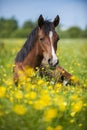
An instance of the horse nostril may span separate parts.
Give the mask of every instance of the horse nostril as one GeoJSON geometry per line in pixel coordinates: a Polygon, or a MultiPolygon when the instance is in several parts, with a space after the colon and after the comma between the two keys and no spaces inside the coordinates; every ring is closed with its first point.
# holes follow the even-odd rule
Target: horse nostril
{"type": "Polygon", "coordinates": [[[52,58],[48,59],[48,63],[50,64],[51,63],[51,59],[52,58]]]}
{"type": "Polygon", "coordinates": [[[55,65],[54,64],[55,68],[59,63],[59,61],[58,59],[55,65]]]}
{"type": "Polygon", "coordinates": [[[52,58],[50,58],[49,60],[48,58],[48,63],[50,66],[54,66],[55,67],[59,64],[59,60],[57,60],[54,62],[52,62],[52,58]]]}
{"type": "Polygon", "coordinates": [[[59,64],[59,60],[57,60],[57,64],[59,64]]]}
{"type": "Polygon", "coordinates": [[[56,65],[60,64],[59,63],[59,60],[58,59],[56,65]]]}

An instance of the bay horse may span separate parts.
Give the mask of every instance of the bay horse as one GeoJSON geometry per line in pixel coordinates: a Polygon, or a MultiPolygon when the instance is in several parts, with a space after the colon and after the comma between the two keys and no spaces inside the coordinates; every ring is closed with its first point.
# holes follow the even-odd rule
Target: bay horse
{"type": "Polygon", "coordinates": [[[26,71],[25,70],[26,66],[35,69],[36,67],[40,67],[42,61],[44,58],[47,62],[49,66],[56,66],[59,62],[59,61],[56,55],[57,45],[59,38],[59,37],[56,31],[55,30],[55,26],[56,28],[59,23],[59,21],[60,19],[58,15],[56,17],[53,21],[54,22],[52,22],[48,20],[44,20],[43,16],[41,14],[38,19],[38,24],[33,30],[28,37],[25,43],[21,49],[18,53],[15,59],[15,64],[13,69],[14,75],[13,77],[15,84],[18,83],[19,77],[18,70],[26,71]]]}

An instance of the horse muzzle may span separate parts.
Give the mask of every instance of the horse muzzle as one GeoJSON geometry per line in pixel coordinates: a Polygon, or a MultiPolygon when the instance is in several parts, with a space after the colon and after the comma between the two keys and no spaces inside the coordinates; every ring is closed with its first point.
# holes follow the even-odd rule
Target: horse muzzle
{"type": "Polygon", "coordinates": [[[55,67],[59,64],[59,60],[58,59],[54,60],[51,58],[52,59],[48,59],[48,63],[50,66],[51,67],[55,67]]]}

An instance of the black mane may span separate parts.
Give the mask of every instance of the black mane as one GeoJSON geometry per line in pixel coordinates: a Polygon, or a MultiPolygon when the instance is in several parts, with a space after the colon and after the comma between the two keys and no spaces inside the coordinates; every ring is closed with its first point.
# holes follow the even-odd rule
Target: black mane
{"type": "Polygon", "coordinates": [[[34,44],[36,39],[37,33],[38,28],[36,27],[30,34],[27,39],[25,43],[21,49],[18,53],[15,60],[17,62],[22,62],[28,54],[32,48],[34,44]]]}
{"type": "MultiPolygon", "coordinates": [[[[18,53],[15,59],[15,62],[22,62],[31,50],[34,45],[35,42],[37,37],[38,29],[38,25],[30,34],[27,39],[25,43],[21,49],[18,53]]],[[[52,22],[51,22],[47,20],[45,21],[44,22],[44,23],[42,27],[41,28],[47,36],[48,33],[50,33],[48,32],[53,30],[53,26],[52,22]]]]}

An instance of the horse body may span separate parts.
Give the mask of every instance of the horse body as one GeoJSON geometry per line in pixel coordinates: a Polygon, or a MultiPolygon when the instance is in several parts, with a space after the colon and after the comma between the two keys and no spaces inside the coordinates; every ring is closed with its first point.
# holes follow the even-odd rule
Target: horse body
{"type": "Polygon", "coordinates": [[[59,38],[55,30],[55,28],[59,23],[59,16],[56,17],[53,22],[51,22],[47,20],[45,21],[42,15],[41,14],[38,20],[38,25],[31,33],[28,37],[28,38],[22,48],[18,53],[15,60],[14,73],[14,82],[18,82],[19,76],[20,76],[18,72],[20,70],[25,71],[26,66],[27,67],[30,67],[34,69],[37,67],[40,67],[41,63],[43,59],[51,66],[56,66],[58,63],[59,62],[57,57],[56,55],[57,43],[59,39],[59,38]]]}

